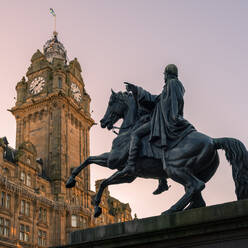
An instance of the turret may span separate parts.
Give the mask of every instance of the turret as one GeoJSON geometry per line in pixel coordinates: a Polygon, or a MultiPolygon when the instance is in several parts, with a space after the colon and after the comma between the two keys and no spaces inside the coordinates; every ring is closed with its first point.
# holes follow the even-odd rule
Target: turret
{"type": "Polygon", "coordinates": [[[17,93],[17,97],[16,106],[20,106],[22,104],[26,101],[26,95],[27,87],[27,83],[25,79],[25,77],[23,77],[21,81],[17,83],[16,88],[17,93]]]}

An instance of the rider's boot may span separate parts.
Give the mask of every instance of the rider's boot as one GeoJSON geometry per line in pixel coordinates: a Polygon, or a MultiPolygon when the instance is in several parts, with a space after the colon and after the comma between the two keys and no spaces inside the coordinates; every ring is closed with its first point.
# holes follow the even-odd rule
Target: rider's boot
{"type": "Polygon", "coordinates": [[[66,184],[66,188],[71,188],[75,186],[76,182],[75,177],[71,175],[67,181],[66,184]]]}
{"type": "Polygon", "coordinates": [[[131,174],[134,174],[135,172],[136,158],[137,160],[139,145],[139,138],[136,136],[132,136],[134,137],[131,137],[130,149],[129,150],[129,156],[128,158],[126,167],[123,170],[123,172],[131,174]]]}
{"type": "Polygon", "coordinates": [[[168,183],[167,185],[167,181],[164,177],[163,179],[159,179],[159,184],[157,188],[153,193],[155,195],[157,195],[163,192],[168,190],[169,188],[168,183]]]}

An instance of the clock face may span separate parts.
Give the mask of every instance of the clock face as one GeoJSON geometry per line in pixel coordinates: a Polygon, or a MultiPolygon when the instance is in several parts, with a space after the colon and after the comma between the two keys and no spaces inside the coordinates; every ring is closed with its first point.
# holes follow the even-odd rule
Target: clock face
{"type": "Polygon", "coordinates": [[[45,79],[42,77],[40,76],[36,78],[31,82],[30,87],[30,92],[33,94],[39,94],[37,93],[41,92],[45,85],[45,79]]]}
{"type": "Polygon", "coordinates": [[[81,101],[81,92],[78,86],[74,83],[73,84],[72,82],[71,87],[72,94],[76,101],[79,102],[81,101]]]}

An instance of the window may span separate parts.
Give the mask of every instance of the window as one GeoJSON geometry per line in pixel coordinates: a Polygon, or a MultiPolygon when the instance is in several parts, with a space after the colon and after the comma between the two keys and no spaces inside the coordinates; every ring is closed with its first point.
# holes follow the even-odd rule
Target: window
{"type": "Polygon", "coordinates": [[[9,237],[10,231],[10,220],[0,217],[0,235],[4,236],[9,237]]]}
{"type": "Polygon", "coordinates": [[[46,192],[46,189],[44,185],[41,185],[41,190],[42,192],[46,192]]]}
{"type": "Polygon", "coordinates": [[[20,213],[23,215],[30,216],[30,202],[23,200],[21,200],[20,213]]]}
{"type": "Polygon", "coordinates": [[[79,205],[80,203],[78,194],[75,198],[75,201],[76,205],[79,205]]]}
{"type": "Polygon", "coordinates": [[[28,202],[26,202],[25,207],[25,214],[26,216],[30,216],[30,203],[28,202]]]}
{"type": "Polygon", "coordinates": [[[1,193],[0,206],[0,207],[8,209],[10,209],[11,198],[10,194],[6,194],[8,193],[2,191],[1,193]]]}
{"type": "Polygon", "coordinates": [[[81,193],[81,205],[84,206],[83,203],[84,205],[83,194],[83,193],[81,193]]]}
{"type": "Polygon", "coordinates": [[[87,226],[87,219],[84,217],[80,216],[79,219],[79,226],[82,228],[86,228],[87,226]]]}
{"type": "Polygon", "coordinates": [[[9,176],[10,174],[9,170],[6,166],[3,170],[3,175],[5,176],[9,176]]]}
{"type": "Polygon", "coordinates": [[[20,178],[21,180],[21,181],[25,182],[25,174],[22,170],[20,178]]]}
{"type": "Polygon", "coordinates": [[[23,200],[21,200],[21,206],[20,213],[23,214],[25,213],[25,201],[23,200]]]}
{"type": "Polygon", "coordinates": [[[42,217],[42,208],[39,209],[39,215],[38,217],[41,221],[42,217]]]}
{"type": "Polygon", "coordinates": [[[29,186],[31,186],[31,176],[29,175],[27,175],[26,185],[29,186]]]}
{"type": "Polygon", "coordinates": [[[30,231],[30,227],[28,225],[20,224],[20,233],[19,237],[21,241],[23,241],[28,242],[29,240],[30,231]]]}
{"type": "Polygon", "coordinates": [[[47,222],[47,209],[40,207],[39,211],[39,215],[38,216],[39,220],[45,223],[47,222]]]}
{"type": "Polygon", "coordinates": [[[73,227],[77,227],[77,216],[76,215],[72,215],[71,218],[71,226],[73,227]]]}
{"type": "Polygon", "coordinates": [[[4,205],[5,199],[5,192],[1,192],[1,207],[4,207],[5,203],[4,205]]]}
{"type": "Polygon", "coordinates": [[[43,211],[43,220],[46,224],[47,220],[47,210],[45,208],[43,211]]]}
{"type": "Polygon", "coordinates": [[[47,233],[46,232],[42,230],[38,230],[38,246],[46,246],[47,240],[47,233]]]}
{"type": "Polygon", "coordinates": [[[30,174],[26,175],[25,172],[22,171],[20,176],[20,180],[25,184],[30,187],[31,185],[31,175],[30,174]]]}
{"type": "Polygon", "coordinates": [[[62,78],[59,77],[58,80],[58,86],[61,90],[62,86],[62,78]]]}
{"type": "Polygon", "coordinates": [[[6,197],[6,202],[5,207],[8,209],[10,209],[10,204],[11,198],[9,194],[7,194],[6,197]]]}
{"type": "Polygon", "coordinates": [[[76,200],[75,201],[75,196],[72,196],[71,200],[71,204],[75,204],[76,200]]]}

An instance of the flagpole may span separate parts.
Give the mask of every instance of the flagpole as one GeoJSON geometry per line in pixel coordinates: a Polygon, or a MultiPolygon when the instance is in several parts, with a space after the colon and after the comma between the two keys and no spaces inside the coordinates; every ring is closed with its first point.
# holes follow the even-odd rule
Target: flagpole
{"type": "Polygon", "coordinates": [[[56,32],[56,14],[54,17],[54,32],[56,32]]]}
{"type": "Polygon", "coordinates": [[[53,15],[54,19],[54,32],[53,32],[55,36],[57,35],[56,28],[56,14],[52,8],[50,8],[50,13],[53,15]]]}

